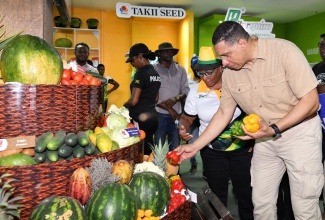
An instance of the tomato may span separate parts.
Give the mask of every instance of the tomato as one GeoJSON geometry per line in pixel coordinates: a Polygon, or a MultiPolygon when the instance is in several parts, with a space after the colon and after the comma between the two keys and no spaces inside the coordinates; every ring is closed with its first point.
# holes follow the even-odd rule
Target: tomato
{"type": "Polygon", "coordinates": [[[62,75],[62,79],[66,79],[70,80],[71,78],[72,73],[72,69],[64,69],[62,75]]]}
{"type": "Polygon", "coordinates": [[[90,80],[89,84],[92,85],[99,85],[97,83],[98,79],[94,77],[90,80]]]}
{"type": "Polygon", "coordinates": [[[181,156],[177,154],[177,151],[171,151],[169,152],[168,152],[166,156],[167,162],[171,164],[172,165],[178,165],[180,157],[181,156]]]}
{"type": "Polygon", "coordinates": [[[78,82],[75,80],[70,80],[71,84],[74,85],[78,85],[78,82]]]}
{"type": "Polygon", "coordinates": [[[94,77],[90,74],[86,74],[84,77],[84,80],[85,78],[88,82],[89,81],[94,77]]]}
{"type": "Polygon", "coordinates": [[[85,78],[81,81],[80,81],[79,85],[89,85],[88,79],[87,81],[85,78]]]}
{"type": "Polygon", "coordinates": [[[73,78],[76,74],[77,72],[71,70],[71,76],[72,80],[73,78]]]}
{"type": "Polygon", "coordinates": [[[77,81],[78,83],[82,81],[83,80],[83,76],[82,73],[77,72],[73,78],[73,80],[77,81]]]}
{"type": "Polygon", "coordinates": [[[71,85],[71,83],[70,79],[62,79],[61,81],[61,85],[71,85]]]}
{"type": "Polygon", "coordinates": [[[97,80],[97,85],[100,86],[101,86],[101,82],[98,78],[97,80]]]}

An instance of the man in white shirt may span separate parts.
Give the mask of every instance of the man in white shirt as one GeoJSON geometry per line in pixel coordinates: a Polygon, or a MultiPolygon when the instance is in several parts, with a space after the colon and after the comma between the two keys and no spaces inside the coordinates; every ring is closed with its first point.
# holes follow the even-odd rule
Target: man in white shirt
{"type": "Polygon", "coordinates": [[[77,44],[76,43],[75,50],[74,54],[75,52],[76,59],[75,61],[71,61],[70,64],[71,67],[79,65],[87,71],[93,72],[95,73],[99,73],[97,69],[94,67],[88,64],[87,62],[89,54],[89,46],[85,43],[82,42],[77,44]]]}

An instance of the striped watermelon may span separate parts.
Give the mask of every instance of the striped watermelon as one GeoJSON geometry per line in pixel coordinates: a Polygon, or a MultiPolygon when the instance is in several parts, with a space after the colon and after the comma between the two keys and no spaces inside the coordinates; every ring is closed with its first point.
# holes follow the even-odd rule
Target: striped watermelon
{"type": "Polygon", "coordinates": [[[84,210],[80,203],[75,199],[71,197],[65,196],[51,196],[41,201],[34,209],[31,214],[29,218],[29,220],[35,220],[54,219],[58,219],[81,220],[86,220],[86,218],[84,210]]]}
{"type": "Polygon", "coordinates": [[[97,190],[93,194],[88,201],[85,208],[88,220],[136,220],[137,216],[137,209],[136,198],[134,193],[127,184],[111,183],[101,187],[97,190]]]}
{"type": "Polygon", "coordinates": [[[156,173],[152,172],[143,172],[134,174],[129,184],[129,185],[134,192],[136,196],[139,209],[145,210],[149,209],[153,211],[153,216],[160,216],[164,213],[164,209],[169,205],[170,197],[170,189],[168,184],[165,178],[156,173]]]}

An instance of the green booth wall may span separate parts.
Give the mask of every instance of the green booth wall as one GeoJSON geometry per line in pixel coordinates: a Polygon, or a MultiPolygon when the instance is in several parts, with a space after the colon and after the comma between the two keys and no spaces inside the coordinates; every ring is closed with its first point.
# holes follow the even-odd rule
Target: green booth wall
{"type": "MultiPolygon", "coordinates": [[[[302,51],[305,55],[309,63],[315,63],[320,61],[319,51],[317,45],[320,38],[320,34],[325,33],[325,13],[315,15],[293,22],[282,24],[274,23],[272,33],[278,38],[286,39],[296,44],[302,51]]],[[[215,14],[205,18],[194,18],[194,53],[198,54],[200,47],[205,46],[213,46],[211,41],[213,32],[220,22],[224,21],[225,15],[215,14]]],[[[242,19],[246,21],[259,21],[262,19],[260,18],[246,16],[242,16],[242,19]]],[[[265,20],[271,22],[273,21],[265,20]]]]}

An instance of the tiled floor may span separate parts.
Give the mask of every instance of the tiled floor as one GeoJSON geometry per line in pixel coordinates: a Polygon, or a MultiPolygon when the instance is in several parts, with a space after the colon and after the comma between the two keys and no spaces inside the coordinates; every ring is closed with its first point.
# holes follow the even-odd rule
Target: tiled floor
{"type": "MultiPolygon", "coordinates": [[[[180,173],[185,185],[193,192],[198,192],[201,188],[207,184],[207,182],[203,179],[202,174],[202,164],[201,157],[197,156],[198,161],[199,165],[198,166],[198,170],[197,174],[193,175],[190,175],[189,172],[191,166],[189,160],[184,161],[181,165],[180,168],[180,173]]],[[[231,182],[230,185],[228,195],[228,209],[235,220],[239,219],[238,215],[238,211],[237,204],[235,197],[232,191],[231,182]]],[[[321,211],[324,211],[323,202],[324,201],[320,201],[320,205],[321,211]]],[[[323,220],[325,220],[325,213],[323,213],[323,220]]]]}

